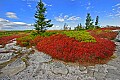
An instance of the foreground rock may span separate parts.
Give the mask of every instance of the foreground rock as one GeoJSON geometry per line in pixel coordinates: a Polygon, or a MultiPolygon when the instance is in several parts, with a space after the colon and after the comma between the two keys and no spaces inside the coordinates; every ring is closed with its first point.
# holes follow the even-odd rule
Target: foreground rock
{"type": "Polygon", "coordinates": [[[33,54],[29,56],[30,58],[30,62],[34,63],[38,63],[39,65],[39,63],[50,62],[52,60],[51,56],[45,54],[41,52],[38,52],[36,49],[34,53],[35,54],[33,54]]]}
{"type": "Polygon", "coordinates": [[[2,73],[9,76],[12,76],[18,73],[26,68],[26,66],[25,62],[24,62],[20,59],[19,59],[14,62],[8,65],[0,71],[2,72],[2,73]]]}
{"type": "Polygon", "coordinates": [[[0,53],[0,64],[5,62],[10,61],[10,60],[13,56],[13,53],[0,53]]]}
{"type": "Polygon", "coordinates": [[[67,68],[63,63],[59,62],[54,62],[52,63],[51,64],[51,71],[56,74],[60,74],[64,75],[68,73],[68,69],[67,68]]]}

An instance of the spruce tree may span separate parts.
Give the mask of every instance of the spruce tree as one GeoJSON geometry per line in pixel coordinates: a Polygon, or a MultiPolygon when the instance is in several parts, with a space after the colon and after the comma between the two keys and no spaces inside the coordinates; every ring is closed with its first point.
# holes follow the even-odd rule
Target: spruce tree
{"type": "Polygon", "coordinates": [[[91,24],[92,19],[91,18],[90,13],[88,13],[86,19],[86,24],[85,22],[86,27],[84,28],[89,29],[91,24]]]}
{"type": "Polygon", "coordinates": [[[95,27],[98,28],[99,28],[98,23],[99,25],[99,16],[96,17],[95,27]]]}
{"type": "Polygon", "coordinates": [[[97,16],[96,19],[95,25],[97,26],[98,24],[99,16],[97,16]]]}
{"type": "Polygon", "coordinates": [[[46,8],[44,6],[44,2],[43,4],[42,0],[40,0],[37,5],[37,7],[36,5],[37,10],[34,16],[35,16],[36,20],[35,25],[34,23],[35,29],[35,31],[36,29],[38,34],[41,32],[45,32],[45,31],[48,27],[52,27],[53,25],[54,24],[50,24],[51,20],[47,20],[46,18],[45,11],[46,13],[46,8]]]}

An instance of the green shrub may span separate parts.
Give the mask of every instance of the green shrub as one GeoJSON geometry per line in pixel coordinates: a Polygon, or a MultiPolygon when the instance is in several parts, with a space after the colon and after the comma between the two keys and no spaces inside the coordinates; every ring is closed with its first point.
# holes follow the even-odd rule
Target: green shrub
{"type": "Polygon", "coordinates": [[[57,34],[57,32],[43,32],[45,33],[40,33],[40,36],[47,37],[48,37],[54,34],[57,34]]]}
{"type": "Polygon", "coordinates": [[[89,32],[83,31],[65,31],[61,34],[65,34],[70,37],[74,38],[79,41],[82,42],[96,42],[95,38],[90,35],[89,32]]]}
{"type": "Polygon", "coordinates": [[[19,46],[25,46],[23,47],[30,46],[30,41],[34,39],[36,36],[28,35],[30,36],[27,36],[21,37],[17,39],[17,44],[21,45],[19,46]]]}

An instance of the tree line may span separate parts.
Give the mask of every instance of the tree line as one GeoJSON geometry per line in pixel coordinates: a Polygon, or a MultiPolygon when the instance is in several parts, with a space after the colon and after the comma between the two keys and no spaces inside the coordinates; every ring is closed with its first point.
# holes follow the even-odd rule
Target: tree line
{"type": "MultiPolygon", "coordinates": [[[[53,26],[54,25],[50,23],[51,21],[52,20],[48,20],[46,17],[45,12],[46,14],[46,9],[43,2],[41,1],[43,0],[40,0],[37,5],[37,7],[36,5],[37,10],[34,16],[35,16],[36,20],[34,25],[35,29],[36,30],[38,34],[42,32],[45,32],[48,28],[53,26]]],[[[86,18],[86,22],[85,25],[86,25],[84,29],[81,23],[77,25],[74,29],[74,30],[89,29],[94,29],[99,28],[98,23],[99,25],[99,16],[96,17],[96,19],[95,24],[92,23],[94,23],[92,18],[91,17],[90,13],[88,13],[86,18]]],[[[64,30],[71,30],[71,27],[66,27],[68,26],[65,22],[64,26],[64,30]]]]}

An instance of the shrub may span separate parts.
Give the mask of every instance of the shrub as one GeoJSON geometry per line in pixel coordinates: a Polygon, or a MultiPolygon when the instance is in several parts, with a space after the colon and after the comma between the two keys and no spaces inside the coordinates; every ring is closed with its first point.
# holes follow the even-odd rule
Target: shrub
{"type": "Polygon", "coordinates": [[[69,37],[74,38],[79,41],[82,42],[96,42],[95,38],[91,36],[88,32],[84,31],[64,31],[63,34],[65,34],[69,37]]]}
{"type": "Polygon", "coordinates": [[[37,36],[32,40],[30,41],[30,45],[33,46],[38,45],[36,44],[45,38],[46,37],[41,36],[37,36]]]}
{"type": "Polygon", "coordinates": [[[96,38],[96,42],[80,42],[76,40],[73,38],[69,38],[68,36],[60,34],[56,34],[58,35],[53,35],[42,40],[36,45],[38,46],[36,46],[39,51],[45,52],[45,53],[50,55],[54,58],[59,59],[65,61],[76,62],[85,61],[89,61],[94,62],[95,60],[108,58],[109,57],[113,55],[113,51],[115,50],[115,46],[114,42],[112,42],[106,39],[96,38]]]}
{"type": "Polygon", "coordinates": [[[31,45],[30,42],[36,37],[34,36],[28,35],[30,36],[27,36],[21,37],[17,39],[17,44],[23,47],[30,46],[31,45]]]}
{"type": "Polygon", "coordinates": [[[54,34],[57,34],[57,32],[43,32],[45,33],[40,33],[40,36],[47,37],[48,37],[54,34]]]}
{"type": "Polygon", "coordinates": [[[115,39],[118,33],[117,32],[113,32],[110,30],[92,30],[87,32],[90,32],[91,35],[95,37],[104,38],[111,40],[115,39]]]}
{"type": "Polygon", "coordinates": [[[0,37],[0,45],[4,45],[3,46],[8,43],[11,42],[9,41],[15,38],[19,38],[21,36],[17,35],[12,35],[10,36],[6,36],[0,37]]]}

